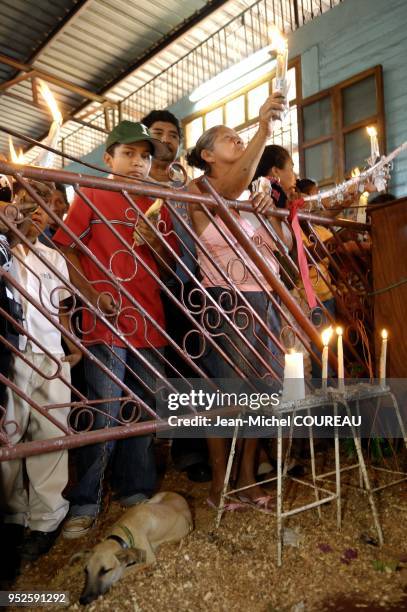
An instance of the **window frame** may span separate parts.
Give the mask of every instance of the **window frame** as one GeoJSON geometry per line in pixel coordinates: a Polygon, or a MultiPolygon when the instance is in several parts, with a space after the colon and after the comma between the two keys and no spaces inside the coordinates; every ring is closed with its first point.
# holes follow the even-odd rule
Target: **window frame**
{"type": "MultiPolygon", "coordinates": [[[[181,121],[183,132],[186,136],[186,126],[195,119],[203,117],[203,132],[206,131],[206,114],[222,106],[222,111],[223,125],[226,125],[226,105],[232,100],[244,95],[245,122],[233,127],[235,131],[239,132],[247,129],[254,125],[258,122],[258,116],[251,119],[247,119],[248,115],[248,92],[252,90],[266,82],[269,82],[269,96],[272,92],[272,81],[275,75],[275,69],[265,75],[242,88],[223,98],[221,102],[216,102],[201,110],[184,117],[181,121]]],[[[301,56],[296,56],[288,62],[288,70],[295,68],[295,74],[296,96],[290,103],[290,107],[297,105],[297,121],[299,121],[299,105],[302,98],[302,86],[301,63],[301,56]]],[[[187,150],[187,143],[185,141],[185,149],[187,150]]],[[[194,143],[188,146],[193,146],[194,143]]]]}
{"type": "Polygon", "coordinates": [[[380,150],[382,154],[386,154],[386,135],[382,65],[376,65],[349,78],[329,88],[323,90],[306,98],[298,100],[299,160],[301,176],[306,177],[305,158],[305,150],[319,144],[332,141],[334,175],[319,182],[320,187],[341,182],[345,179],[345,135],[364,127],[376,125],[380,150]],[[376,101],[376,113],[366,118],[344,127],[344,107],[342,94],[343,90],[371,76],[375,77],[376,101]],[[318,137],[305,142],[304,135],[303,108],[328,97],[331,101],[332,123],[332,131],[331,135],[318,137]]]}

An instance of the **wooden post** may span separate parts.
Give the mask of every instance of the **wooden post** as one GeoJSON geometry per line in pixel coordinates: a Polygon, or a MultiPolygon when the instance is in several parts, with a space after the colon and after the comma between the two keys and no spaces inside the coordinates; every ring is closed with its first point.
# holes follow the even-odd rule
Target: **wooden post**
{"type": "Polygon", "coordinates": [[[378,358],[380,354],[381,330],[386,329],[389,335],[387,362],[387,378],[407,378],[407,328],[405,320],[405,311],[407,300],[407,243],[407,198],[368,207],[367,214],[371,216],[372,230],[372,257],[374,300],[376,372],[378,375],[378,358]]]}

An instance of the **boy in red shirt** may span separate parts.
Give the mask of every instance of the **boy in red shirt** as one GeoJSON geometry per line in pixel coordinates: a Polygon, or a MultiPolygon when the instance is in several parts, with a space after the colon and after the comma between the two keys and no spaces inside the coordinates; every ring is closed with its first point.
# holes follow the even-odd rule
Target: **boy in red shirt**
{"type": "MultiPolygon", "coordinates": [[[[82,312],[82,340],[92,354],[139,397],[153,406],[157,378],[163,374],[162,351],[167,342],[157,327],[166,328],[159,284],[114,234],[115,230],[129,246],[156,276],[168,274],[168,267],[173,265],[172,255],[138,215],[137,209],[146,212],[154,200],[143,196],[131,196],[135,206],[131,205],[121,193],[96,189],[82,188],[83,198],[77,196],[71,206],[65,224],[73,232],[115,279],[110,279],[72,240],[61,228],[56,233],[53,240],[62,247],[71,266],[70,271],[71,280],[93,305],[103,312],[116,331],[111,330],[85,306],[82,312]],[[137,247],[134,239],[135,228],[145,241],[137,247]],[[143,364],[138,355],[144,357],[153,368],[143,364]],[[131,345],[131,349],[127,348],[123,339],[131,345]],[[109,227],[103,219],[111,222],[109,227]]],[[[70,516],[64,527],[63,533],[66,538],[81,537],[91,528],[100,509],[102,480],[108,461],[112,462],[112,486],[123,505],[133,505],[151,496],[156,486],[156,469],[153,448],[153,437],[149,435],[78,448],[77,462],[78,482],[70,496],[71,505],[70,516]]],[[[165,145],[154,139],[143,124],[124,120],[112,131],[107,140],[104,161],[114,175],[124,175],[129,178],[118,177],[119,181],[146,179],[150,171],[152,156],[160,156],[165,145]]],[[[98,400],[121,397],[122,391],[95,362],[85,358],[85,373],[89,399],[98,400]]],[[[110,400],[97,405],[94,414],[94,429],[112,426],[122,417],[126,417],[126,401],[110,400]]],[[[178,248],[168,211],[164,205],[160,212],[159,229],[173,250],[178,248]]]]}

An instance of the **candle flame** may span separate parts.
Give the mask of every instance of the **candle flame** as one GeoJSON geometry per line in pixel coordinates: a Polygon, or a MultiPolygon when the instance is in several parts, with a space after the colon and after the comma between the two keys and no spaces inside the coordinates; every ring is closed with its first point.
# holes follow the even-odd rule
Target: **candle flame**
{"type": "Polygon", "coordinates": [[[381,333],[382,339],[387,339],[388,337],[388,333],[386,329],[383,329],[381,333]]]}
{"type": "Polygon", "coordinates": [[[356,168],[352,169],[351,175],[352,177],[356,177],[360,175],[360,171],[359,167],[354,167],[356,168]]]}
{"type": "Polygon", "coordinates": [[[26,162],[25,157],[21,148],[20,147],[19,153],[16,152],[13,141],[12,137],[9,135],[9,149],[10,159],[12,163],[17,164],[25,164],[26,162]]]}
{"type": "Polygon", "coordinates": [[[271,44],[272,48],[276,50],[279,53],[283,53],[287,50],[288,44],[287,39],[276,26],[272,26],[270,30],[271,38],[272,43],[271,44]]]}
{"type": "Polygon", "coordinates": [[[59,109],[56,101],[54,96],[46,83],[38,78],[39,90],[41,94],[48,106],[52,115],[54,121],[62,125],[62,115],[59,109]]]}
{"type": "Polygon", "coordinates": [[[377,131],[376,127],[372,126],[369,126],[365,129],[367,129],[367,132],[370,137],[375,136],[377,136],[377,131]]]}
{"type": "Polygon", "coordinates": [[[324,346],[326,346],[328,345],[332,335],[333,331],[332,326],[331,326],[322,331],[321,337],[322,335],[322,341],[324,346]]]}
{"type": "Polygon", "coordinates": [[[342,335],[343,333],[343,328],[339,326],[336,329],[336,334],[338,335],[342,335]]]}

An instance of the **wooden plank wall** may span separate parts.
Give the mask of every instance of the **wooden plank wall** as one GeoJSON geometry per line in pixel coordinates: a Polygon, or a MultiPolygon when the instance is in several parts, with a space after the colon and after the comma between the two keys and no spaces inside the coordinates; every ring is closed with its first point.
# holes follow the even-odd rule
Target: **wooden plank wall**
{"type": "MultiPolygon", "coordinates": [[[[369,211],[372,223],[372,245],[373,284],[375,292],[407,278],[407,197],[375,208],[371,207],[369,211]]],[[[380,353],[380,333],[383,328],[387,329],[389,333],[387,360],[387,378],[407,378],[407,282],[397,287],[375,296],[374,301],[376,364],[380,353]]]]}
{"type": "MultiPolygon", "coordinates": [[[[406,34],[407,12],[407,0],[344,0],[341,4],[301,28],[289,36],[290,58],[298,55],[302,55],[303,96],[308,96],[330,87],[376,65],[383,65],[385,119],[386,123],[387,149],[388,153],[407,140],[407,80],[406,76],[407,38],[406,34]]],[[[396,160],[390,187],[390,191],[400,198],[407,194],[407,154],[405,153],[396,160]]]]}

